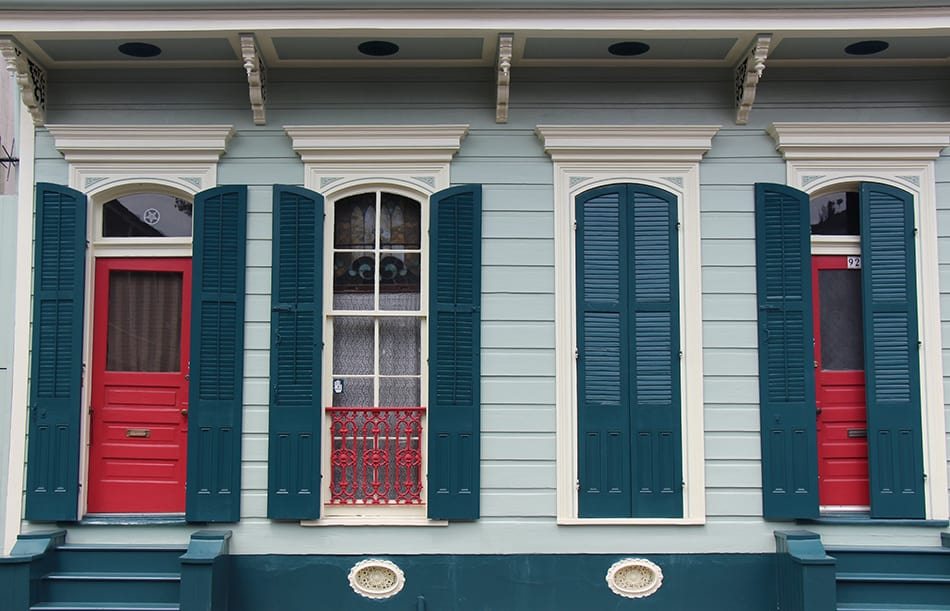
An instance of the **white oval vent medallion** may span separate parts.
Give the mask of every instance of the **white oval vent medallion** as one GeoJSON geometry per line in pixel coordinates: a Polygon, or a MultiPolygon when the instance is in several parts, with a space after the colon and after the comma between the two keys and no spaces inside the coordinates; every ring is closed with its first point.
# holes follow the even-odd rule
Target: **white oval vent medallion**
{"type": "Polygon", "coordinates": [[[606,580],[611,590],[617,595],[629,598],[641,598],[651,595],[659,589],[662,583],[663,576],[660,567],[647,559],[623,559],[613,564],[607,571],[606,580]]]}
{"type": "Polygon", "coordinates": [[[384,599],[396,595],[403,587],[405,583],[404,573],[398,566],[389,561],[378,559],[368,559],[359,562],[351,568],[348,578],[351,588],[358,594],[365,597],[375,599],[384,599]]]}

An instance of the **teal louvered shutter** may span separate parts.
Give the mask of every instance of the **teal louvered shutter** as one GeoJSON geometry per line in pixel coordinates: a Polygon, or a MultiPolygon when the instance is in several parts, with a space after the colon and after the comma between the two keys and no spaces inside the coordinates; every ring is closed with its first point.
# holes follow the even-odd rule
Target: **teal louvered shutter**
{"type": "Polygon", "coordinates": [[[186,518],[191,522],[237,522],[240,515],[240,476],[243,390],[246,226],[247,222],[247,188],[243,186],[222,186],[198,193],[195,198],[194,216],[192,315],[191,340],[186,518]]]}
{"type": "Polygon", "coordinates": [[[862,292],[865,347],[865,366],[872,518],[925,518],[920,393],[920,388],[913,196],[905,191],[881,184],[862,183],[860,187],[860,204],[862,259],[862,292]]]}
{"type": "Polygon", "coordinates": [[[759,342],[759,381],[762,458],[763,513],[766,519],[814,518],[818,516],[818,488],[815,385],[813,341],[809,200],[807,193],[779,184],[757,183],[755,187],[756,265],[759,342]]]}
{"type": "Polygon", "coordinates": [[[586,192],[576,199],[576,260],[578,420],[578,515],[582,518],[605,517],[630,517],[633,496],[630,486],[631,452],[630,444],[629,365],[625,347],[629,345],[629,321],[626,315],[630,282],[628,247],[622,227],[626,224],[625,186],[617,185],[586,192]]]}
{"type": "Polygon", "coordinates": [[[576,240],[578,380],[578,517],[682,517],[682,457],[677,225],[676,198],[667,192],[638,185],[613,185],[583,193],[576,201],[577,235],[576,240]]]}
{"type": "Polygon", "coordinates": [[[32,521],[70,521],[77,520],[79,476],[82,371],[87,202],[83,193],[58,185],[39,182],[36,186],[36,217],[32,353],[30,396],[26,503],[25,518],[32,521]]]}
{"type": "Polygon", "coordinates": [[[272,519],[314,519],[320,516],[320,427],[322,411],[320,385],[322,348],[322,280],[324,200],[320,194],[300,187],[276,185],[273,192],[271,352],[270,359],[271,400],[269,414],[268,517],[272,519]]]}
{"type": "Polygon", "coordinates": [[[630,279],[630,306],[628,312],[631,328],[630,358],[631,403],[633,407],[633,517],[682,517],[682,449],[679,311],[677,215],[677,200],[672,194],[646,186],[627,185],[628,216],[633,226],[627,230],[632,237],[629,254],[633,263],[630,279]]]}
{"type": "Polygon", "coordinates": [[[444,190],[431,196],[430,228],[429,371],[428,440],[429,444],[428,469],[428,517],[432,519],[469,520],[479,518],[480,334],[481,270],[481,185],[465,185],[444,190]]]}

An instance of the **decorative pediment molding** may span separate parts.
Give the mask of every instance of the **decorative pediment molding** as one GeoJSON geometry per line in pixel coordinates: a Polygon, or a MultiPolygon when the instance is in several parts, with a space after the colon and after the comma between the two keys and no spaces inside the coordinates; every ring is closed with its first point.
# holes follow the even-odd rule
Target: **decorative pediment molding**
{"type": "Polygon", "coordinates": [[[242,33],[240,36],[243,65],[246,71],[248,80],[250,101],[255,125],[266,125],[265,113],[266,91],[266,83],[267,79],[266,66],[254,35],[250,33],[242,33]]]}
{"type": "Polygon", "coordinates": [[[776,142],[776,147],[786,160],[831,159],[935,160],[942,150],[950,145],[950,122],[863,123],[859,122],[782,122],[769,125],[768,132],[776,142]]]}
{"type": "Polygon", "coordinates": [[[513,34],[500,34],[498,41],[498,54],[496,63],[497,73],[496,121],[496,123],[507,123],[510,91],[510,74],[513,44],[513,34]]]}
{"type": "Polygon", "coordinates": [[[46,127],[54,139],[56,149],[60,151],[69,163],[86,162],[120,162],[163,161],[179,163],[190,162],[216,162],[226,149],[227,144],[234,132],[233,125],[215,125],[209,126],[187,125],[50,125],[46,127]]]}
{"type": "Polygon", "coordinates": [[[4,59],[7,69],[14,77],[19,87],[22,101],[29,111],[35,126],[42,126],[45,122],[47,87],[46,73],[42,66],[18,47],[11,37],[0,37],[0,55],[4,59]]]}
{"type": "Polygon", "coordinates": [[[285,131],[292,140],[294,149],[304,162],[359,162],[376,163],[399,162],[449,162],[460,147],[462,140],[468,132],[468,125],[462,124],[447,125],[367,125],[285,126],[285,131]]]}
{"type": "Polygon", "coordinates": [[[555,161],[604,161],[698,162],[711,147],[711,140],[721,127],[716,125],[681,126],[677,125],[598,125],[594,126],[574,125],[537,125],[536,132],[541,139],[545,150],[555,161]]]}
{"type": "Polygon", "coordinates": [[[770,48],[771,34],[759,34],[735,69],[735,90],[736,124],[741,125],[747,124],[749,115],[756,95],[757,86],[765,68],[765,62],[770,48]]]}

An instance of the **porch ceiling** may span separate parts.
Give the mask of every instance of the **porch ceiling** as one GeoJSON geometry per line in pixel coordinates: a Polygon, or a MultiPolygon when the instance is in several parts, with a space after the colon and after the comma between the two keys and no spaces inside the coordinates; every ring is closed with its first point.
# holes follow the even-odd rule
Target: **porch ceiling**
{"type": "MultiPolygon", "coordinates": [[[[263,60],[269,68],[387,66],[493,66],[497,61],[498,34],[513,33],[512,68],[550,66],[683,67],[733,67],[759,34],[770,30],[697,31],[617,30],[610,31],[556,30],[493,30],[461,29],[423,32],[388,28],[335,31],[316,30],[152,31],[67,32],[0,32],[12,35],[22,49],[48,70],[95,68],[239,67],[242,63],[240,32],[254,32],[263,60]],[[150,57],[129,56],[119,49],[125,43],[144,43],[154,46],[158,54],[150,57]],[[360,51],[360,44],[377,41],[393,43],[397,49],[393,55],[373,55],[374,49],[360,51]],[[616,52],[637,54],[619,55],[610,53],[613,44],[616,52]],[[624,47],[622,43],[643,43],[624,47]]],[[[773,31],[768,65],[950,65],[950,27],[945,31],[923,30],[849,30],[773,31]],[[885,50],[869,55],[850,55],[844,50],[853,44],[871,40],[889,43],[885,50]]]]}

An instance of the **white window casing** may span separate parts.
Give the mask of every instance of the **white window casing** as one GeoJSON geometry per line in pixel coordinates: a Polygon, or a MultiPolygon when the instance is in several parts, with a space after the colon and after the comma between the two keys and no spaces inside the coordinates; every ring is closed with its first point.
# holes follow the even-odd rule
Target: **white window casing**
{"type": "MultiPolygon", "coordinates": [[[[350,126],[329,125],[325,126],[284,126],[294,149],[304,163],[304,186],[323,195],[325,199],[324,243],[328,245],[325,254],[332,252],[335,203],[345,197],[359,193],[385,191],[415,199],[421,203],[422,235],[421,319],[422,406],[427,406],[427,333],[429,196],[449,186],[450,162],[468,131],[468,125],[374,125],[350,126]]],[[[329,460],[330,444],[328,440],[322,444],[321,461],[324,472],[321,497],[323,501],[322,517],[317,520],[305,520],[300,523],[309,526],[409,525],[434,526],[447,525],[446,521],[426,519],[427,446],[423,442],[423,504],[412,505],[327,504],[330,494],[329,460]]],[[[322,390],[321,405],[332,405],[332,364],[327,352],[333,345],[332,304],[333,256],[325,256],[323,275],[324,355],[322,362],[322,390]]],[[[321,431],[327,436],[328,426],[325,410],[321,431]]],[[[423,437],[426,433],[427,419],[424,419],[423,437]]],[[[399,315],[398,310],[383,314],[399,315]]]]}
{"type": "Polygon", "coordinates": [[[705,520],[705,499],[702,341],[699,164],[720,126],[540,125],[535,130],[554,163],[556,300],[557,518],[559,524],[703,524],[705,520]],[[578,518],[577,497],[577,412],[575,283],[574,202],[577,195],[596,187],[618,183],[637,183],[655,187],[677,195],[680,227],[679,260],[681,362],[681,408],[684,496],[683,518],[578,518]]]}
{"type": "MultiPolygon", "coordinates": [[[[837,186],[869,181],[891,185],[913,194],[916,235],[916,263],[918,290],[918,331],[920,339],[921,408],[927,519],[948,520],[946,432],[943,392],[943,381],[935,174],[934,162],[950,143],[950,122],[882,123],[840,122],[781,122],[772,124],[767,130],[786,161],[787,185],[803,191],[811,195],[837,186]]],[[[813,254],[847,254],[855,246],[846,238],[820,236],[812,239],[813,254]]]]}

